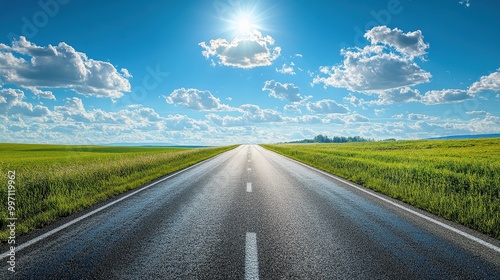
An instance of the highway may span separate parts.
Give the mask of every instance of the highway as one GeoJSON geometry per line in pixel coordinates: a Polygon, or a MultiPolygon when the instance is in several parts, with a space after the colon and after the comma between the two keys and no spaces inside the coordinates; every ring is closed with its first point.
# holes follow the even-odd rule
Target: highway
{"type": "MultiPolygon", "coordinates": [[[[415,209],[391,199],[344,182],[255,145],[243,145],[145,188],[98,211],[75,215],[41,231],[18,239],[18,244],[31,244],[16,251],[16,273],[10,273],[4,253],[0,275],[0,279],[500,279],[500,254],[498,241],[415,209]],[[29,242],[44,233],[44,238],[29,242]],[[64,225],[79,217],[79,221],[64,225]]],[[[1,252],[8,251],[4,243],[1,252]]]]}

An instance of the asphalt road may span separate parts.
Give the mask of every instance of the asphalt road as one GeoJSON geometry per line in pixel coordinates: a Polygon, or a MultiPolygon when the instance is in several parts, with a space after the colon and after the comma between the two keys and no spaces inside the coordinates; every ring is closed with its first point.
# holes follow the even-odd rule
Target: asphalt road
{"type": "MultiPolygon", "coordinates": [[[[39,279],[480,279],[500,279],[500,256],[498,240],[493,240],[475,232],[438,219],[449,227],[458,228],[456,232],[433,222],[435,217],[427,219],[406,210],[404,205],[389,199],[382,200],[364,191],[257,146],[241,146],[145,189],[16,252],[15,274],[8,271],[7,257],[2,259],[0,278],[39,279]],[[480,244],[473,238],[480,238],[488,243],[480,244]],[[463,231],[471,235],[464,238],[463,231]]],[[[19,242],[27,242],[36,236],[27,236],[19,242]]]]}

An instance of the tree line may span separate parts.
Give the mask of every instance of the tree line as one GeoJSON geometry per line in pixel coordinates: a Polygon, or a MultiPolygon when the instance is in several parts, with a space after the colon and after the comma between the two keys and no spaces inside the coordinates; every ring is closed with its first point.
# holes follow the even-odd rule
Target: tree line
{"type": "Polygon", "coordinates": [[[358,142],[372,142],[376,140],[372,139],[369,139],[363,138],[359,136],[350,137],[339,136],[335,136],[332,138],[320,134],[316,136],[312,139],[306,139],[298,141],[290,142],[293,143],[337,143],[358,142]]]}

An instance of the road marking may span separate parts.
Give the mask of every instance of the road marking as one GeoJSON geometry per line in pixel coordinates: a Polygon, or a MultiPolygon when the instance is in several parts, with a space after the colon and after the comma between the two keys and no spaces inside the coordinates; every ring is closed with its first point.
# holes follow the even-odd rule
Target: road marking
{"type": "Polygon", "coordinates": [[[246,188],[247,192],[252,192],[252,183],[248,182],[247,185],[247,190],[246,188]]]}
{"type": "Polygon", "coordinates": [[[247,168],[247,171],[251,171],[252,169],[251,168],[247,168]]]}
{"type": "MultiPolygon", "coordinates": [[[[400,209],[415,215],[430,222],[449,230],[466,238],[470,240],[478,243],[488,248],[500,253],[500,248],[490,243],[456,228],[427,216],[397,203],[369,191],[352,183],[351,182],[331,174],[308,165],[298,161],[291,159],[287,157],[283,156],[284,157],[315,171],[346,184],[371,196],[375,197],[400,209]]],[[[283,155],[277,154],[281,156],[283,155]]]]}
{"type": "Polygon", "coordinates": [[[251,232],[247,232],[246,235],[245,258],[245,280],[258,280],[259,278],[258,257],[257,244],[256,233],[251,232]]]}
{"type": "MultiPolygon", "coordinates": [[[[155,185],[171,178],[175,176],[198,166],[208,161],[217,158],[222,154],[220,154],[213,157],[178,171],[159,180],[153,183],[151,183],[129,194],[124,196],[101,207],[77,218],[71,221],[41,235],[37,237],[23,243],[16,247],[16,252],[26,248],[56,233],[97,213],[109,207],[130,197],[151,187],[155,185]]],[[[9,256],[10,251],[0,254],[0,260],[1,260],[9,256]]]]}

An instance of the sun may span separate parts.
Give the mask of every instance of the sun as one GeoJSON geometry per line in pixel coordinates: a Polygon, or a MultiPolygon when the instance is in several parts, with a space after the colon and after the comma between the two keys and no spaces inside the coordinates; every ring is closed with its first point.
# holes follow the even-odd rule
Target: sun
{"type": "Polygon", "coordinates": [[[237,19],[236,24],[236,30],[241,34],[245,34],[249,33],[254,29],[254,25],[251,19],[247,16],[242,16],[241,18],[237,19]]]}
{"type": "Polygon", "coordinates": [[[241,6],[239,5],[236,7],[225,17],[219,18],[226,23],[224,30],[224,32],[230,32],[232,36],[245,38],[266,29],[262,24],[265,19],[265,12],[259,12],[259,8],[257,2],[255,5],[249,6],[241,6]]]}

